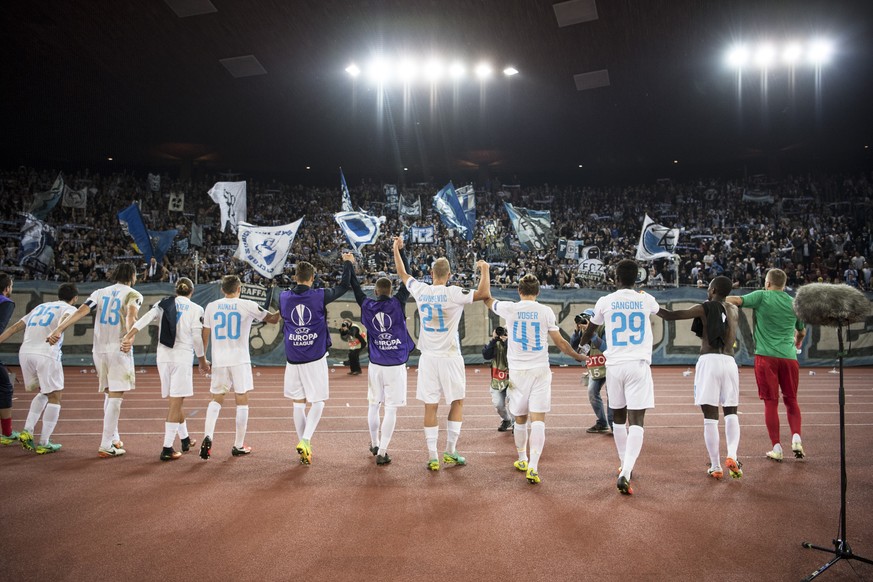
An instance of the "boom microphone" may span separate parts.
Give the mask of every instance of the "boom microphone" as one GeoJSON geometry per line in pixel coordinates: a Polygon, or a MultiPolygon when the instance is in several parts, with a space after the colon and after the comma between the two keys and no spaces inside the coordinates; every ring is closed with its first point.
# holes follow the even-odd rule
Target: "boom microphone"
{"type": "Polygon", "coordinates": [[[863,321],[873,314],[871,303],[864,294],[855,288],[842,284],[811,283],[800,287],[793,302],[794,311],[798,318],[805,323],[824,326],[838,326],[863,321]]]}

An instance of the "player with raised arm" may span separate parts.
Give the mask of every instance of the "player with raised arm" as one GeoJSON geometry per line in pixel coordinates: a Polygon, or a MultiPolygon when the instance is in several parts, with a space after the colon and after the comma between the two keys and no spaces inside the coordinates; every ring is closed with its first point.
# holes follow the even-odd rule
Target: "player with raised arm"
{"type": "Polygon", "coordinates": [[[65,283],[58,288],[58,300],[41,304],[0,334],[0,344],[23,329],[24,337],[19,350],[19,362],[27,391],[38,390],[38,394],[33,399],[23,429],[19,434],[18,439],[24,448],[40,454],[54,453],[61,449],[61,445],[50,440],[58,420],[60,411],[61,393],[64,387],[64,375],[61,350],[62,340],[54,345],[47,344],[46,339],[62,322],[76,311],[75,304],[78,298],[78,292],[75,284],[65,283]],[[43,417],[42,428],[38,445],[34,443],[33,433],[41,415],[43,417]]]}
{"type": "Polygon", "coordinates": [[[344,295],[350,289],[350,282],[354,275],[354,256],[350,253],[344,253],[342,280],[332,289],[314,289],[315,269],[309,262],[299,262],[296,267],[296,286],[281,293],[279,302],[281,315],[284,321],[285,352],[287,361],[284,379],[284,395],[293,401],[293,416],[298,439],[296,449],[301,464],[310,465],[312,461],[311,439],[320,420],[329,392],[327,353],[332,344],[327,323],[326,306],[344,295]],[[307,415],[306,402],[310,403],[310,409],[307,415]]]}
{"type": "Polygon", "coordinates": [[[167,297],[155,304],[133,327],[122,340],[122,351],[130,351],[134,337],[138,332],[153,322],[159,324],[159,341],[156,352],[156,361],[161,382],[162,398],[169,398],[169,409],[165,426],[165,433],[162,452],[159,457],[162,461],[176,460],[197,442],[189,436],[183,409],[184,398],[193,395],[192,352],[198,358],[200,372],[207,375],[210,363],[206,360],[202,334],[204,309],[190,300],[195,286],[189,278],[184,277],[175,282],[175,296],[167,297]],[[174,451],[173,446],[177,433],[180,438],[181,452],[174,451]]]}
{"type": "Polygon", "coordinates": [[[726,465],[732,478],[740,478],[743,474],[737,453],[740,436],[740,427],[737,412],[739,400],[739,372],[734,356],[734,348],[738,319],[738,309],[725,300],[732,290],[732,281],[723,275],[713,278],[708,288],[708,301],[684,310],[671,311],[662,307],[657,314],[667,321],[694,319],[691,330],[701,338],[701,351],[695,368],[694,391],[695,404],[701,407],[704,418],[704,440],[710,459],[709,475],[719,480],[724,476],[720,460],[720,441],[718,428],[719,406],[723,407],[727,445],[726,465]]]}
{"type": "MultiPolygon", "coordinates": [[[[354,275],[351,282],[356,301],[361,306],[362,322],[368,331],[370,339],[368,347],[369,360],[368,373],[368,423],[371,439],[370,453],[376,455],[376,465],[385,465],[391,462],[388,449],[396,424],[397,408],[406,406],[407,386],[407,375],[406,362],[415,345],[409,335],[406,323],[405,305],[409,297],[409,290],[401,283],[396,293],[391,297],[392,286],[391,280],[381,276],[375,283],[375,298],[367,298],[354,275]],[[380,427],[379,410],[384,402],[384,416],[380,427]]],[[[406,259],[401,250],[401,260],[406,264],[406,259]]]]}
{"type": "Polygon", "coordinates": [[[465,305],[490,297],[490,274],[488,262],[480,260],[476,264],[482,274],[476,292],[447,284],[451,276],[449,261],[444,256],[433,262],[431,270],[433,284],[429,285],[421,282],[409,275],[403,263],[400,252],[404,245],[400,237],[395,237],[393,246],[395,265],[398,274],[416,301],[421,324],[418,346],[421,352],[418,369],[417,399],[421,400],[425,406],[424,429],[429,456],[427,468],[433,471],[440,470],[440,461],[437,450],[438,435],[439,431],[437,417],[440,395],[450,406],[447,423],[447,444],[441,460],[446,464],[459,466],[466,465],[466,459],[457,453],[457,443],[461,431],[466,383],[464,361],[461,354],[458,327],[465,305]]]}
{"type": "Polygon", "coordinates": [[[655,298],[644,292],[634,290],[639,268],[635,261],[626,259],[619,262],[616,268],[616,291],[599,299],[596,303],[590,320],[593,325],[588,325],[579,343],[584,346],[590,342],[598,326],[605,324],[608,347],[604,352],[606,358],[608,403],[614,414],[613,435],[621,465],[617,483],[618,490],[625,495],[634,494],[630,482],[634,466],[642,448],[644,432],[643,425],[646,410],[654,407],[654,392],[650,366],[652,355],[653,338],[650,317],[659,311],[659,306],[655,298]]]}
{"type": "Polygon", "coordinates": [[[587,357],[576,352],[561,335],[553,309],[536,302],[540,289],[539,280],[532,274],[526,274],[519,280],[518,287],[520,301],[516,302],[494,300],[491,296],[485,299],[486,305],[496,314],[505,319],[508,335],[507,357],[514,388],[509,404],[510,413],[515,417],[514,438],[519,459],[513,463],[515,468],[524,472],[529,483],[536,484],[541,482],[537,466],[545,443],[545,416],[550,410],[552,373],[549,366],[548,343],[549,337],[563,353],[580,362],[586,361],[587,357]],[[528,442],[528,417],[530,417],[530,459],[527,454],[528,442]]]}
{"type": "Polygon", "coordinates": [[[205,460],[210,459],[216,425],[226,392],[233,390],[236,403],[236,423],[235,440],[231,450],[233,456],[249,455],[252,449],[245,444],[249,410],[247,393],[253,389],[253,380],[249,347],[249,339],[252,323],[257,320],[276,324],[280,318],[278,311],[271,313],[250,300],[240,298],[242,287],[240,279],[235,275],[228,275],[222,278],[221,287],[224,297],[207,304],[203,315],[202,342],[204,350],[212,343],[211,387],[212,400],[207,409],[203,441],[200,450],[200,457],[205,460]]]}
{"type": "Polygon", "coordinates": [[[59,342],[61,334],[94,309],[93,357],[98,376],[98,390],[105,393],[103,431],[98,453],[101,458],[119,457],[126,452],[118,434],[118,423],[122,401],[125,393],[135,388],[135,369],[132,349],[129,353],[121,352],[121,338],[132,328],[143,300],[142,294],[132,288],[136,281],[136,270],[132,263],[120,263],[114,271],[115,284],[94,291],[79,309],[56,328],[45,340],[53,345],[59,342]]]}

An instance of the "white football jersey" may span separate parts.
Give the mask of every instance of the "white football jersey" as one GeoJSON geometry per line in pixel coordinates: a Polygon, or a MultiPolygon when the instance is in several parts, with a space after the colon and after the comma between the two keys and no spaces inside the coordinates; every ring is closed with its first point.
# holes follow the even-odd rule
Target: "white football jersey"
{"type": "Polygon", "coordinates": [[[212,302],[207,305],[203,317],[203,327],[211,329],[210,341],[212,348],[212,367],[227,367],[251,362],[249,348],[249,336],[253,321],[263,321],[270,313],[251,300],[236,298],[223,298],[212,302]]]}
{"type": "Polygon", "coordinates": [[[659,306],[654,297],[646,293],[629,289],[622,289],[600,298],[596,303],[591,321],[595,325],[605,324],[607,348],[604,353],[607,367],[618,363],[643,360],[650,364],[652,357],[653,336],[650,316],[659,312],[659,306]]]}
{"type": "Polygon", "coordinates": [[[20,320],[25,325],[24,337],[18,353],[39,354],[61,361],[61,349],[63,342],[63,335],[58,343],[53,346],[46,342],[46,338],[54,332],[64,317],[75,312],[78,308],[61,300],[40,304],[20,320]]]}
{"type": "Polygon", "coordinates": [[[548,344],[549,340],[549,332],[558,330],[555,314],[552,309],[535,301],[523,300],[518,302],[504,301],[495,301],[492,305],[492,311],[506,320],[508,333],[507,350],[507,357],[510,370],[525,370],[549,366],[548,344]]]}
{"type": "MultiPolygon", "coordinates": [[[[204,354],[202,339],[204,309],[186,297],[179,296],[175,298],[176,316],[176,333],[174,347],[170,348],[158,342],[156,353],[156,363],[190,363],[192,351],[198,357],[204,354]]],[[[141,330],[154,321],[159,327],[159,338],[160,336],[160,328],[163,316],[163,309],[156,303],[147,313],[134,324],[135,329],[141,330]]]]}
{"type": "Polygon", "coordinates": [[[128,332],[125,314],[129,304],[135,304],[137,313],[142,304],[143,296],[128,285],[117,283],[111,286],[94,291],[84,303],[94,311],[93,353],[114,353],[120,350],[121,338],[128,332]]]}
{"type": "Polygon", "coordinates": [[[418,348],[424,353],[441,356],[450,355],[460,355],[460,342],[458,334],[458,325],[465,305],[473,302],[473,292],[456,286],[436,285],[427,285],[411,277],[406,284],[407,288],[416,301],[421,324],[418,342],[418,348]]]}

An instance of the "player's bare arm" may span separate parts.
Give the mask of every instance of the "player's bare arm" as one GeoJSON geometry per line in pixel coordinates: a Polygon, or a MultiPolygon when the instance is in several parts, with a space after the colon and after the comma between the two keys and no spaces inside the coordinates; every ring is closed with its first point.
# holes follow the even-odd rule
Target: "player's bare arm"
{"type": "Polygon", "coordinates": [[[90,313],[91,309],[88,305],[83,304],[67,319],[61,323],[55,331],[46,338],[46,342],[50,343],[51,346],[57,344],[65,330],[69,328],[86,315],[90,313]]]}
{"type": "Polygon", "coordinates": [[[740,296],[736,296],[732,295],[725,298],[726,303],[727,302],[738,307],[742,307],[743,303],[743,298],[740,296]]]}
{"type": "Polygon", "coordinates": [[[13,335],[25,329],[26,326],[23,321],[19,320],[14,324],[6,329],[0,336],[0,343],[3,343],[7,339],[13,335]]]}
{"type": "Polygon", "coordinates": [[[480,271],[480,279],[478,287],[474,294],[473,301],[484,300],[491,297],[490,292],[490,264],[483,260],[476,261],[476,266],[480,271]]]}
{"type": "Polygon", "coordinates": [[[394,237],[393,248],[395,267],[398,275],[403,283],[406,284],[409,278],[411,277],[406,270],[401,257],[400,252],[403,247],[403,240],[399,237],[394,237]]]}
{"type": "Polygon", "coordinates": [[[563,337],[558,330],[549,331],[550,338],[561,351],[563,353],[569,356],[579,362],[587,362],[589,356],[577,353],[563,337]]]}
{"type": "Polygon", "coordinates": [[[703,306],[699,304],[690,308],[681,310],[676,310],[674,311],[661,307],[657,313],[658,316],[667,321],[683,320],[688,319],[693,319],[698,317],[703,318],[704,314],[703,306]]]}

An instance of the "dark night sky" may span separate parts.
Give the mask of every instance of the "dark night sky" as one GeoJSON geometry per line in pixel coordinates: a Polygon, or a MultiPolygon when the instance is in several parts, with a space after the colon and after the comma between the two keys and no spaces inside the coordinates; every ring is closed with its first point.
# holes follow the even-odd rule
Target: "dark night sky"
{"type": "Polygon", "coordinates": [[[131,2],[15,2],[3,7],[2,92],[3,153],[7,164],[101,164],[111,155],[119,165],[171,167],[181,158],[194,159],[202,167],[294,175],[306,167],[332,177],[340,164],[349,176],[391,179],[404,166],[410,179],[454,177],[487,164],[497,175],[572,178],[581,172],[621,174],[667,172],[675,158],[685,167],[713,168],[780,158],[795,164],[870,165],[869,145],[873,145],[873,1],[697,1],[691,0],[599,1],[599,20],[558,28],[551,0],[379,0],[359,1],[213,0],[217,13],[180,18],[161,0],[131,2]],[[428,87],[412,88],[407,101],[400,87],[386,90],[382,114],[378,114],[376,91],[364,80],[352,81],[343,70],[352,59],[362,64],[378,48],[387,52],[490,58],[496,66],[513,63],[522,73],[511,79],[495,77],[481,94],[478,81],[470,81],[455,94],[448,83],[432,99],[428,87]],[[769,73],[765,105],[759,71],[745,74],[741,108],[737,100],[736,75],[723,67],[723,53],[734,40],[809,38],[820,35],[833,39],[837,51],[832,64],[823,70],[820,109],[817,113],[812,67],[798,67],[792,92],[786,70],[769,73]],[[217,60],[254,53],[268,74],[234,79],[217,60]],[[581,92],[575,89],[573,74],[608,68],[612,86],[581,92]]]}

